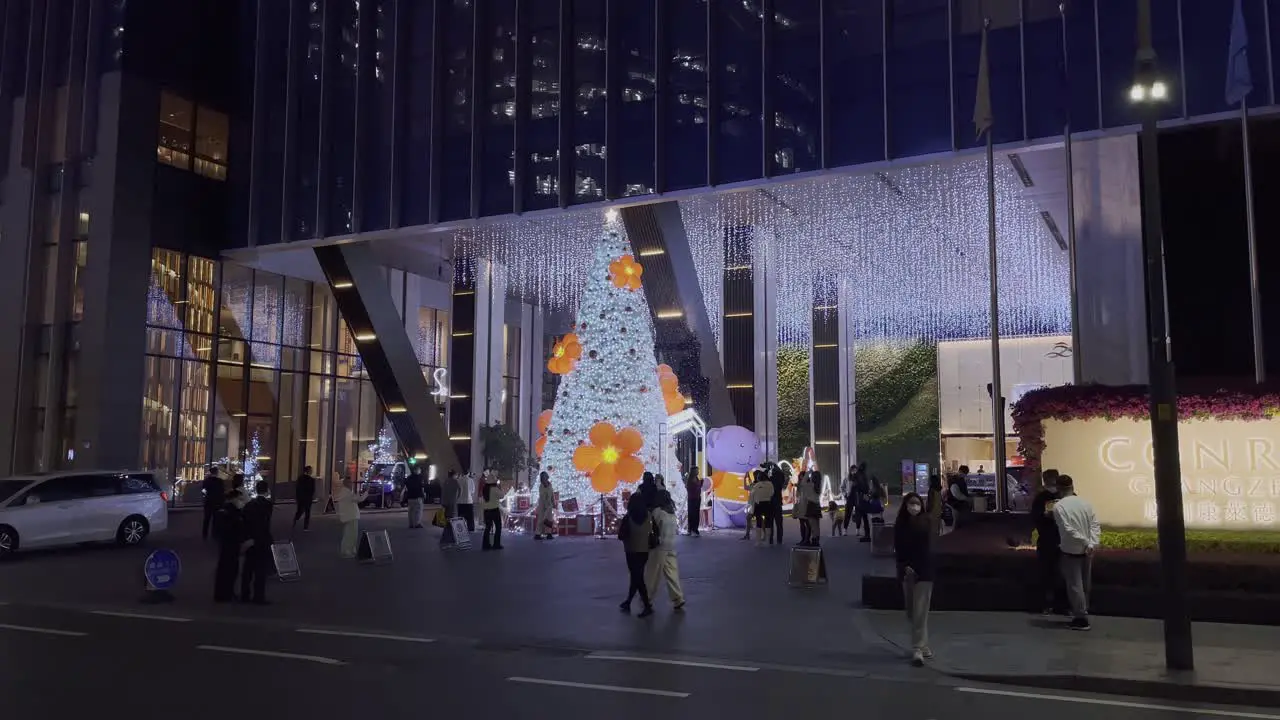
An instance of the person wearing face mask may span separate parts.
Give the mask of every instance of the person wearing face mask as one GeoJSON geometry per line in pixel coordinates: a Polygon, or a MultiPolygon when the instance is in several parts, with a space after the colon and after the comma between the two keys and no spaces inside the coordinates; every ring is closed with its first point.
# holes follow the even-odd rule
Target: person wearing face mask
{"type": "Polygon", "coordinates": [[[932,551],[933,536],[930,519],[926,512],[923,499],[915,492],[907,494],[904,498],[894,525],[895,555],[899,578],[903,584],[905,610],[910,625],[912,649],[911,662],[918,667],[934,655],[928,646],[927,625],[934,578],[932,551]]]}
{"type": "Polygon", "coordinates": [[[223,505],[216,510],[213,517],[213,528],[219,551],[215,572],[214,591],[214,601],[220,603],[235,601],[234,590],[240,568],[240,557],[253,542],[248,536],[243,514],[246,498],[240,489],[233,489],[226,493],[223,505]]]}

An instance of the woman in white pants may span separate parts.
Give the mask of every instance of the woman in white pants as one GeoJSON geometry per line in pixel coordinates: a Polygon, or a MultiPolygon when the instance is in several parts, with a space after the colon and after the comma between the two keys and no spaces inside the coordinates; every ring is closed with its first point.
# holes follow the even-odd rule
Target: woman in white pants
{"type": "Polygon", "coordinates": [[[360,511],[359,504],[367,498],[367,490],[357,494],[351,489],[351,482],[350,478],[344,478],[340,486],[335,490],[333,498],[338,517],[343,526],[343,531],[340,549],[341,557],[347,559],[355,558],[357,553],[359,535],[358,526],[360,511]]]}
{"type": "Polygon", "coordinates": [[[667,586],[669,596],[676,611],[682,611],[685,603],[680,581],[675,542],[678,532],[673,499],[667,491],[660,491],[658,495],[657,506],[652,513],[653,520],[658,538],[658,544],[649,553],[645,571],[645,582],[650,600],[656,599],[659,583],[664,579],[667,586]]]}
{"type": "Polygon", "coordinates": [[[932,524],[925,508],[923,499],[915,492],[905,495],[894,526],[895,552],[899,578],[902,583],[904,595],[904,604],[911,634],[911,663],[919,667],[934,656],[928,645],[928,621],[934,577],[932,524]]]}

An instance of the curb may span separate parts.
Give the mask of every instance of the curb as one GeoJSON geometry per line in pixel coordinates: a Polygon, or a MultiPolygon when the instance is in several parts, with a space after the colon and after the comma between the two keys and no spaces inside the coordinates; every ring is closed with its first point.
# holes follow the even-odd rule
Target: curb
{"type": "Polygon", "coordinates": [[[938,670],[951,677],[975,682],[1124,696],[1199,704],[1228,705],[1280,708],[1280,688],[1206,683],[1195,683],[1193,672],[1184,678],[1172,676],[1167,680],[1147,680],[1095,675],[1046,674],[1014,675],[957,672],[934,666],[938,670]]]}

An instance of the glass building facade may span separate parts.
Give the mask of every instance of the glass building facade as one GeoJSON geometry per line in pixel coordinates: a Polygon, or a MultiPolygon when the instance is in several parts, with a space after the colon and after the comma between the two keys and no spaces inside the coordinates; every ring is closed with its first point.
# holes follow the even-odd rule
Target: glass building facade
{"type": "MultiPolygon", "coordinates": [[[[972,127],[981,27],[990,19],[990,67],[996,143],[1013,145],[1060,137],[1068,118],[1075,133],[1121,129],[1139,121],[1125,96],[1133,75],[1137,8],[1127,0],[562,0],[260,0],[249,3],[258,36],[251,60],[256,66],[248,246],[464,220],[710,187],[963,151],[979,145],[972,127]]],[[[1228,111],[1223,92],[1232,3],[1221,0],[1155,1],[1154,43],[1173,94],[1163,110],[1167,121],[1190,120],[1228,111]]],[[[1273,105],[1280,59],[1270,49],[1280,37],[1280,0],[1244,0],[1254,83],[1251,106],[1273,105]]]]}
{"type": "MultiPolygon", "coordinates": [[[[279,499],[293,498],[292,480],[306,467],[312,466],[326,487],[340,477],[359,477],[380,452],[379,437],[386,426],[383,407],[363,367],[353,339],[326,286],[229,263],[157,248],[152,255],[146,314],[147,352],[138,466],[174,479],[176,503],[199,501],[199,482],[210,464],[254,465],[279,499]]],[[[426,378],[447,364],[449,313],[413,299],[411,276],[391,272],[387,280],[398,292],[402,313],[426,378]]]]}

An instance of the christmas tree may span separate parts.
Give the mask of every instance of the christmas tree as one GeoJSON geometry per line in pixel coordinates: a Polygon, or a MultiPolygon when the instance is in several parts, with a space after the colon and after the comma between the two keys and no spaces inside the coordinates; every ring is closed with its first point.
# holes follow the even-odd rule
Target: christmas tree
{"type": "Polygon", "coordinates": [[[684,492],[680,493],[672,439],[666,431],[667,405],[675,379],[660,371],[655,357],[653,328],[641,281],[643,270],[620,233],[610,228],[599,243],[572,331],[557,340],[547,367],[562,377],[548,422],[539,421],[546,433],[534,447],[541,452],[541,468],[547,472],[562,501],[577,499],[581,511],[597,512],[600,496],[618,494],[622,488],[637,482],[644,471],[668,472],[667,485],[677,503],[678,513],[683,514],[684,492]]]}

